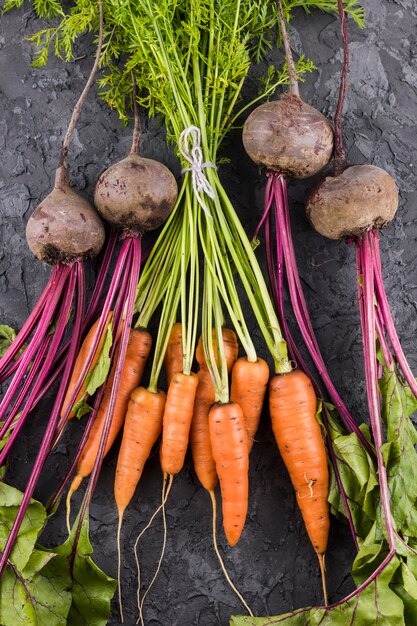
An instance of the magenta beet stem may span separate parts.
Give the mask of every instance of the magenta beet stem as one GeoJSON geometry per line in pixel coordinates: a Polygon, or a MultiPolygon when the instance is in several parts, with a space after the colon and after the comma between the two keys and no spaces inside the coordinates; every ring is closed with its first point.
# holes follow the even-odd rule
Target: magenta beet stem
{"type": "Polygon", "coordinates": [[[358,243],[361,255],[361,265],[363,300],[363,306],[361,310],[361,323],[362,329],[365,372],[370,422],[375,444],[380,490],[380,498],[382,506],[390,551],[395,552],[395,532],[390,507],[390,497],[386,470],[381,451],[383,443],[382,420],[380,414],[380,405],[377,372],[377,361],[375,343],[376,334],[375,323],[374,280],[374,265],[372,257],[372,249],[370,241],[371,234],[367,232],[358,243]]]}
{"type": "MultiPolygon", "coordinates": [[[[0,453],[0,466],[3,464],[14,442],[18,436],[29,414],[33,409],[36,404],[36,400],[40,391],[43,387],[51,369],[59,346],[63,336],[58,336],[55,331],[49,350],[46,354],[46,358],[41,367],[36,382],[29,395],[26,401],[18,422],[4,448],[0,453]]],[[[69,278],[67,292],[73,299],[75,290],[75,284],[74,280],[78,282],[77,295],[77,312],[81,311],[83,314],[85,301],[85,282],[83,265],[77,262],[73,267],[69,278]]],[[[74,325],[71,341],[71,345],[73,345],[77,336],[77,330],[74,325]]],[[[72,357],[69,353],[66,360],[72,357]]],[[[62,305],[65,306],[65,299],[62,305]]]]}
{"type": "Polygon", "coordinates": [[[103,306],[97,331],[85,361],[84,365],[72,394],[68,401],[67,406],[63,408],[62,413],[58,427],[58,431],[61,431],[67,420],[77,397],[92,361],[100,340],[112,303],[119,286],[119,282],[122,275],[125,270],[125,261],[128,250],[127,242],[123,242],[121,250],[112,279],[107,296],[103,306]]]}
{"type": "Polygon", "coordinates": [[[81,530],[82,524],[86,514],[97,483],[103,460],[111,424],[111,421],[117,398],[123,368],[124,364],[134,308],[137,285],[139,279],[139,275],[141,258],[141,239],[130,239],[133,251],[129,274],[129,283],[127,296],[124,300],[124,322],[119,344],[119,351],[116,363],[115,370],[111,392],[97,454],[94,465],[80,510],[79,519],[74,547],[77,545],[81,530]]]}
{"type": "Polygon", "coordinates": [[[0,421],[3,420],[9,404],[20,385],[23,377],[30,363],[33,359],[39,347],[45,336],[49,331],[49,327],[54,315],[70,270],[70,267],[64,266],[56,283],[52,296],[47,300],[42,317],[33,337],[28,347],[25,351],[19,366],[0,404],[0,421]]]}
{"type": "Polygon", "coordinates": [[[364,236],[366,240],[375,270],[374,271],[375,289],[378,305],[384,325],[396,359],[406,381],[416,398],[417,398],[417,383],[406,358],[401,345],[392,316],[385,289],[382,276],[380,256],[379,237],[376,230],[364,236]]]}
{"type": "Polygon", "coordinates": [[[28,507],[41,472],[49,452],[51,442],[54,436],[60,412],[61,406],[73,366],[80,337],[82,321],[84,316],[83,306],[85,289],[84,276],[81,265],[78,261],[71,269],[67,288],[57,322],[56,330],[53,337],[50,350],[45,360],[45,369],[51,367],[55,354],[52,346],[58,346],[64,335],[70,313],[77,279],[79,284],[76,313],[72,336],[72,342],[63,376],[45,433],[30,477],[25,490],[19,509],[0,558],[0,576],[2,576],[28,507]]]}
{"type": "Polygon", "coordinates": [[[104,256],[100,266],[100,269],[88,307],[85,322],[85,328],[88,328],[96,319],[99,313],[99,304],[104,285],[109,272],[109,269],[117,241],[117,233],[112,229],[107,243],[104,256]]]}
{"type": "Polygon", "coordinates": [[[59,281],[64,267],[60,264],[53,267],[49,280],[35,306],[11,345],[6,352],[0,359],[0,383],[8,378],[12,372],[5,372],[5,369],[14,358],[25,342],[32,331],[36,323],[43,313],[44,308],[47,303],[50,292],[59,281]]]}
{"type": "Polygon", "coordinates": [[[46,336],[43,341],[37,354],[33,362],[33,364],[21,390],[7,418],[2,425],[0,432],[0,441],[3,439],[13,421],[16,417],[23,401],[39,371],[43,360],[51,340],[51,336],[46,336]]]}

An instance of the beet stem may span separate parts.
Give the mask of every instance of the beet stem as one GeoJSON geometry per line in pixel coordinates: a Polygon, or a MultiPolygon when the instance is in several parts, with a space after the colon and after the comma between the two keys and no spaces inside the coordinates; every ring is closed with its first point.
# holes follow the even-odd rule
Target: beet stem
{"type": "MultiPolygon", "coordinates": [[[[23,401],[39,371],[44,357],[49,345],[51,338],[50,336],[46,336],[43,341],[35,358],[33,364],[21,390],[6,420],[2,424],[0,431],[0,442],[6,434],[13,421],[16,417],[23,401]]],[[[20,419],[19,417],[19,423],[21,418],[23,418],[23,413],[20,419]]],[[[25,409],[28,404],[27,402],[25,409]]]]}
{"type": "Polygon", "coordinates": [[[19,509],[0,558],[0,576],[2,576],[22,523],[44,464],[49,453],[51,443],[53,439],[59,417],[61,406],[71,374],[81,335],[82,322],[84,315],[85,289],[84,275],[81,263],[77,262],[72,266],[67,288],[58,318],[56,330],[53,337],[50,351],[45,360],[44,368],[47,372],[52,365],[55,354],[53,348],[54,344],[58,346],[65,332],[74,296],[76,282],[78,281],[77,305],[70,349],[65,369],[51,414],[33,469],[25,490],[19,509]]]}
{"type": "Polygon", "coordinates": [[[367,233],[358,243],[359,262],[362,276],[362,291],[363,304],[360,308],[366,383],[370,421],[375,444],[380,490],[380,498],[382,506],[390,551],[395,552],[395,538],[393,521],[390,509],[390,497],[386,470],[381,451],[383,440],[382,420],[380,414],[380,405],[377,372],[377,362],[375,341],[376,335],[374,291],[374,264],[372,258],[372,246],[371,241],[372,233],[367,233]]]}
{"type": "MultiPolygon", "coordinates": [[[[62,480],[58,488],[50,498],[47,504],[47,511],[51,511],[60,500],[67,484],[73,473],[84,448],[99,408],[105,389],[106,384],[110,371],[109,371],[103,384],[96,393],[91,413],[89,414],[86,426],[76,452],[69,468],[65,476],[62,480]]],[[[122,265],[125,270],[120,281],[120,273],[117,277],[113,277],[110,289],[114,295],[116,291],[121,301],[125,301],[125,297],[129,274],[129,264],[126,260],[125,245],[119,255],[123,255],[123,261],[122,265]],[[117,278],[117,282],[116,289],[113,289],[113,281],[117,278]]],[[[116,306],[114,314],[112,327],[113,335],[113,343],[110,352],[110,361],[112,362],[117,345],[114,339],[117,334],[118,323],[116,322],[120,319],[119,310],[121,307],[116,306]]],[[[51,447],[52,449],[55,445],[57,440],[61,435],[66,423],[59,425],[56,440],[51,447]]],[[[111,300],[109,306],[111,306],[111,300]]]]}
{"type": "Polygon", "coordinates": [[[5,415],[10,402],[17,391],[20,385],[28,367],[35,355],[44,338],[49,331],[49,325],[52,320],[63,290],[66,281],[71,268],[67,266],[63,266],[55,285],[53,294],[48,300],[45,306],[40,322],[28,347],[25,351],[24,355],[14,376],[0,404],[0,421],[3,421],[5,415]]]}
{"type": "Polygon", "coordinates": [[[343,4],[343,0],[338,0],[338,4],[343,44],[343,63],[340,82],[338,101],[334,118],[335,140],[334,175],[337,176],[342,173],[346,166],[346,155],[343,141],[342,120],[343,107],[346,95],[348,74],[349,70],[349,53],[348,34],[347,19],[343,4]]]}
{"type": "Polygon", "coordinates": [[[126,295],[124,294],[123,302],[119,299],[125,311],[125,321],[120,339],[119,350],[108,408],[106,414],[97,454],[94,465],[85,494],[79,516],[79,520],[73,550],[75,550],[78,542],[83,521],[87,512],[96,486],[103,461],[113,413],[115,406],[125,359],[134,308],[137,285],[139,278],[141,255],[141,238],[134,238],[129,240],[133,249],[132,259],[130,263],[129,272],[129,283],[126,295]]]}
{"type": "Polygon", "coordinates": [[[52,270],[49,280],[35,306],[11,345],[6,352],[0,359],[0,383],[4,382],[18,367],[18,361],[22,358],[23,354],[13,363],[12,368],[5,372],[6,368],[16,355],[29,336],[38,320],[42,315],[51,290],[54,288],[54,283],[59,280],[60,275],[62,271],[62,265],[55,265],[52,270]]]}
{"type": "Polygon", "coordinates": [[[282,0],[277,0],[278,16],[280,28],[287,64],[290,84],[289,93],[300,98],[299,86],[298,83],[295,66],[290,44],[289,37],[283,11],[282,0]]]}
{"type": "MultiPolygon", "coordinates": [[[[128,249],[124,241],[120,253],[106,299],[101,312],[100,320],[94,340],[86,357],[85,362],[77,383],[74,388],[73,392],[67,403],[67,407],[63,407],[63,412],[58,427],[59,433],[65,425],[90,366],[99,343],[111,306],[119,285],[121,275],[126,269],[124,266],[128,249]]],[[[114,319],[114,324],[113,329],[116,323],[114,319]]]]}
{"type": "Polygon", "coordinates": [[[68,153],[70,144],[85,101],[89,91],[93,83],[95,75],[97,71],[102,49],[103,37],[103,13],[102,0],[98,0],[99,8],[99,35],[94,64],[84,88],[73,110],[66,134],[64,138],[60,154],[59,166],[56,173],[56,177],[55,186],[61,187],[67,184],[68,153]]]}
{"type": "MultiPolygon", "coordinates": [[[[100,301],[105,280],[108,273],[117,238],[116,232],[112,231],[107,244],[105,254],[100,268],[98,277],[88,307],[83,325],[83,336],[85,335],[90,326],[99,314],[100,301]]],[[[65,356],[68,351],[70,343],[70,338],[64,344],[59,351],[54,362],[53,373],[48,377],[48,381],[35,400],[33,404],[32,409],[36,406],[53,385],[60,375],[65,365],[65,356]]]]}
{"type": "Polygon", "coordinates": [[[141,125],[140,114],[137,99],[137,85],[134,73],[133,71],[131,72],[133,88],[132,98],[134,117],[134,128],[132,138],[132,142],[130,152],[130,154],[139,154],[140,143],[141,135],[141,125]]]}
{"type": "Polygon", "coordinates": [[[395,326],[392,316],[383,281],[382,274],[380,257],[379,236],[377,231],[373,231],[364,236],[370,249],[370,253],[373,257],[375,284],[375,293],[383,322],[396,359],[406,381],[415,397],[417,398],[417,383],[414,377],[402,348],[395,326]]]}

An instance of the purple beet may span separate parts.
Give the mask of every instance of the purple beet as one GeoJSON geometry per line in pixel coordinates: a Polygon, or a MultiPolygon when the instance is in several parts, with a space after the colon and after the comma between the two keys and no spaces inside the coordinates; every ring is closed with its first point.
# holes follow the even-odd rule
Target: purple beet
{"type": "Polygon", "coordinates": [[[391,222],[395,216],[398,206],[398,188],[392,177],[384,169],[371,165],[355,165],[347,168],[339,175],[326,177],[322,183],[315,188],[308,198],[306,205],[306,214],[314,229],[321,234],[331,239],[340,239],[348,237],[359,237],[373,229],[379,230],[391,222]]]}
{"type": "Polygon", "coordinates": [[[254,162],[265,167],[270,170],[276,171],[297,179],[307,178],[322,170],[330,161],[333,150],[333,131],[331,123],[318,111],[302,101],[298,95],[286,93],[278,100],[261,105],[252,112],[246,121],[243,131],[243,142],[246,152],[254,162]]]}
{"type": "Polygon", "coordinates": [[[86,260],[96,256],[102,248],[105,237],[104,227],[95,209],[71,188],[62,166],[57,171],[55,187],[52,191],[35,209],[28,221],[26,231],[26,236],[29,247],[35,256],[40,260],[51,265],[58,263],[70,264],[78,260],[86,260]]]}

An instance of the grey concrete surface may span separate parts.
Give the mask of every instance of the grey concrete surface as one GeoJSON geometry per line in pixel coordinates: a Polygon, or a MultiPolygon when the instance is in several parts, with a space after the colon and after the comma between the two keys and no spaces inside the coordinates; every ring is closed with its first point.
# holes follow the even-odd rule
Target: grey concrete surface
{"type": "MultiPolygon", "coordinates": [[[[363,32],[351,24],[351,72],[345,119],[345,135],[350,163],[372,163],[388,169],[400,188],[401,206],[395,221],[382,235],[384,278],[398,329],[411,364],[417,367],[417,190],[417,6],[414,0],[364,0],[368,24],[363,32]]],[[[53,58],[45,69],[30,68],[31,46],[23,38],[41,26],[26,7],[0,18],[0,321],[18,328],[23,323],[47,280],[50,271],[31,256],[25,241],[25,224],[33,208],[50,191],[60,143],[75,99],[90,67],[92,48],[88,38],[81,43],[88,56],[66,65],[53,58]]],[[[292,488],[274,444],[266,413],[251,456],[249,516],[243,535],[236,548],[228,549],[219,523],[219,542],[230,574],[256,614],[277,614],[322,600],[318,566],[298,512],[292,488]]],[[[226,625],[231,614],[242,612],[238,601],[226,584],[212,549],[210,499],[199,485],[188,457],[185,468],[176,479],[167,507],[168,539],[166,555],[159,578],[144,608],[147,626],[207,626],[226,625]]],[[[330,370],[344,399],[358,420],[367,418],[361,353],[361,338],[356,303],[355,252],[349,245],[324,240],[310,229],[303,212],[303,201],[310,182],[291,185],[293,231],[300,272],[315,329],[330,370]]],[[[126,152],[132,128],[123,128],[116,117],[92,93],[82,116],[71,152],[71,176],[74,187],[91,199],[98,174],[126,152]]],[[[335,17],[321,14],[307,16],[298,10],[291,29],[295,48],[313,58],[318,68],[301,88],[304,99],[331,116],[334,110],[341,60],[338,22],[335,17]]],[[[123,530],[123,582],[127,623],[136,622],[136,573],[132,549],[136,536],[159,502],[162,477],[156,452],[149,462],[133,502],[126,514],[123,530]]],[[[239,132],[233,133],[227,151],[232,163],[222,168],[222,177],[248,232],[252,232],[260,215],[265,179],[244,153],[239,132]]],[[[108,574],[116,575],[116,511],[111,493],[117,453],[113,450],[106,460],[91,511],[91,536],[97,562],[108,574]]],[[[353,587],[348,572],[354,552],[347,528],[333,520],[327,560],[330,599],[338,600],[353,587]]],[[[22,488],[35,455],[50,402],[45,401],[32,417],[9,465],[8,480],[22,488]]],[[[57,447],[42,476],[35,496],[44,500],[65,470],[74,443],[70,434],[57,447]]],[[[142,154],[162,160],[179,176],[178,162],[166,146],[162,127],[145,121],[142,154]]],[[[144,583],[152,576],[162,542],[161,522],[159,518],[142,543],[140,552],[144,583]]],[[[45,530],[42,542],[51,547],[65,538],[64,512],[62,508],[45,530]]],[[[257,88],[253,78],[246,87],[246,97],[257,88]]],[[[281,60],[281,55],[273,50],[268,61],[281,60]]],[[[110,625],[118,624],[117,603],[110,625]]],[[[93,282],[95,268],[91,264],[88,279],[93,282]]],[[[252,321],[258,347],[262,343],[252,321]]]]}

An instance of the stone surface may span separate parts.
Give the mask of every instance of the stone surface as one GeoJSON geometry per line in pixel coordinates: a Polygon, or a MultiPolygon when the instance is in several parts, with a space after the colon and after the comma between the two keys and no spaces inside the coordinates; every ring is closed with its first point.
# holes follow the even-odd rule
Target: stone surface
{"type": "MultiPolygon", "coordinates": [[[[412,365],[417,366],[416,330],[417,326],[416,181],[417,143],[417,8],[414,0],[366,0],[367,27],[363,32],[351,24],[351,85],[346,106],[345,135],[350,163],[371,163],[388,169],[400,188],[400,208],[394,222],[382,234],[384,277],[398,330],[412,365]]],[[[0,321],[20,328],[46,282],[51,270],[32,258],[25,241],[25,224],[32,210],[51,189],[60,143],[73,105],[91,64],[92,45],[87,46],[90,55],[66,66],[54,58],[45,69],[30,69],[31,48],[22,38],[40,28],[32,13],[22,10],[0,17],[0,321]]],[[[236,548],[228,549],[219,523],[219,543],[228,571],[256,614],[275,614],[322,601],[318,566],[299,515],[292,489],[272,439],[268,418],[264,416],[251,457],[249,514],[246,528],[236,548]]],[[[243,609],[226,584],[212,549],[210,500],[197,482],[188,457],[184,471],[177,477],[167,507],[168,545],[161,573],[145,605],[145,621],[148,626],[226,626],[229,616],[243,609]]],[[[338,388],[358,420],[366,417],[359,320],[356,305],[354,248],[322,238],[310,229],[303,211],[303,198],[312,180],[291,185],[294,240],[307,301],[323,353],[338,388]]],[[[122,128],[116,115],[90,95],[70,153],[72,183],[90,200],[97,177],[108,165],[128,152],[131,128],[122,128]]],[[[318,68],[300,88],[305,100],[331,116],[334,110],[341,60],[338,23],[332,15],[296,13],[292,30],[297,49],[313,58],[318,68]]],[[[127,624],[136,623],[136,575],[133,548],[135,538],[159,503],[162,477],[158,465],[158,453],[153,453],[134,500],[126,514],[123,530],[123,586],[127,624]]],[[[252,233],[260,215],[265,179],[244,153],[239,132],[233,133],[227,150],[233,161],[221,173],[248,233],[252,233]]],[[[107,457],[91,512],[91,536],[98,564],[110,574],[116,575],[116,512],[111,493],[117,453],[115,449],[107,457]]],[[[352,588],[348,569],[354,552],[347,529],[333,520],[327,561],[330,599],[335,601],[352,588]]],[[[9,476],[15,485],[23,488],[51,402],[45,401],[32,417],[11,462],[9,476]]],[[[70,436],[62,439],[43,474],[35,496],[45,500],[67,465],[72,448],[70,436]]],[[[179,166],[171,150],[166,148],[163,130],[153,122],[144,122],[143,156],[160,159],[179,176],[179,166]]],[[[154,572],[162,541],[162,523],[159,517],[139,547],[143,579],[145,586],[154,572]]],[[[52,546],[66,538],[62,508],[44,533],[43,542],[52,546]]],[[[114,602],[111,626],[119,624],[117,606],[114,602]]],[[[249,80],[245,96],[257,89],[254,79],[249,80]]],[[[252,322],[256,344],[264,352],[259,334],[252,322]]],[[[281,53],[272,52],[269,61],[281,60],[281,53]]],[[[78,493],[74,499],[74,509],[81,501],[78,493]]],[[[95,269],[89,266],[91,284],[95,269]]]]}

